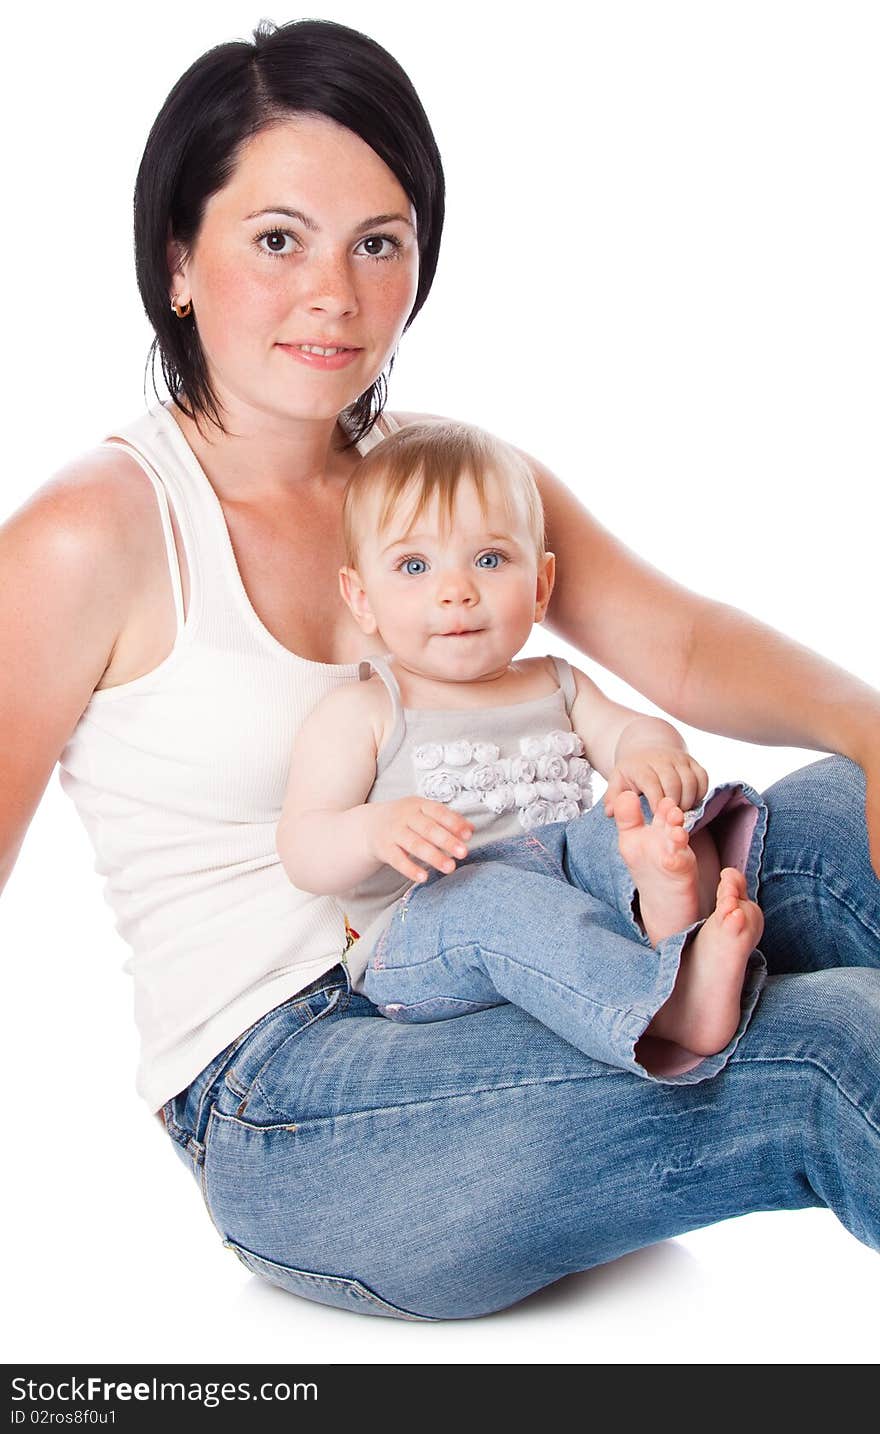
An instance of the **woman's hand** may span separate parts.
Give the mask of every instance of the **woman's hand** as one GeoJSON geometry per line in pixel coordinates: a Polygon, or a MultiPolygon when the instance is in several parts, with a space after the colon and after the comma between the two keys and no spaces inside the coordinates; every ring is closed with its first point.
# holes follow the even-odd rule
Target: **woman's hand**
{"type": "Polygon", "coordinates": [[[622,791],[631,790],[639,794],[644,793],[654,813],[662,797],[669,796],[685,812],[697,805],[708,789],[708,775],[689,753],[679,748],[668,746],[656,746],[636,749],[621,759],[610,773],[604,799],[606,815],[611,816],[615,799],[622,791]]]}
{"type": "Polygon", "coordinates": [[[455,869],[454,857],[463,858],[469,853],[466,844],[474,829],[466,819],[443,803],[415,796],[389,802],[379,802],[368,805],[371,856],[418,883],[427,880],[428,872],[409,858],[415,857],[447,875],[455,869]]]}

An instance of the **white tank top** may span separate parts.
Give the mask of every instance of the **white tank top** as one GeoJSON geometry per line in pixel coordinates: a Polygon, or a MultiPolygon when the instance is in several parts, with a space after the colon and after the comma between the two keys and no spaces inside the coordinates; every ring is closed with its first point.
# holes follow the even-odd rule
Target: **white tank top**
{"type": "MultiPolygon", "coordinates": [[[[60,783],[75,805],[96,849],[96,870],[106,878],[105,895],[131,953],[123,968],[133,976],[135,1017],[142,1044],[136,1087],[153,1112],[189,1083],[209,1061],[253,1022],[340,961],[347,943],[342,909],[335,898],[302,893],[292,885],[278,858],[275,842],[295,732],[319,699],[343,683],[358,680],[358,664],[324,664],[298,657],[276,640],[260,621],[243,588],[220,502],[171,413],[160,403],[116,432],[154,485],[166,541],[178,628],[173,650],[156,669],[128,683],[94,692],[60,758],[60,783]],[[167,503],[172,503],[188,563],[190,593],[185,622],[181,581],[167,503]]],[[[358,447],[365,453],[398,425],[385,418],[358,447]]]]}

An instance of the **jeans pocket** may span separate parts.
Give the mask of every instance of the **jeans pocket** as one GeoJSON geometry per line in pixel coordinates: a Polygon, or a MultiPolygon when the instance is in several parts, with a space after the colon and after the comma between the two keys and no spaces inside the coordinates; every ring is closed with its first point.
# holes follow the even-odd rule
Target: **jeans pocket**
{"type": "Polygon", "coordinates": [[[391,1020],[402,1023],[425,1023],[439,1021],[474,1013],[507,1003],[500,997],[495,1001],[481,1001],[458,997],[434,996],[419,1001],[406,1003],[390,1002],[386,1004],[377,1004],[382,1015],[391,1020]]]}
{"type": "Polygon", "coordinates": [[[242,1043],[236,1056],[224,1074],[223,1083],[239,1100],[234,1115],[243,1118],[254,1095],[261,1090],[261,1077],[271,1063],[288,1045],[306,1030],[336,1010],[345,1008],[349,994],[341,987],[337,986],[331,989],[324,989],[305,998],[293,998],[278,1009],[279,1018],[242,1043]]]}
{"type": "Polygon", "coordinates": [[[245,1267],[254,1274],[289,1292],[319,1303],[360,1313],[412,1321],[434,1321],[434,1317],[420,1315],[400,1308],[383,1299],[358,1280],[299,1269],[272,1261],[259,1256],[230,1240],[224,1240],[224,1246],[234,1252],[245,1267]]]}

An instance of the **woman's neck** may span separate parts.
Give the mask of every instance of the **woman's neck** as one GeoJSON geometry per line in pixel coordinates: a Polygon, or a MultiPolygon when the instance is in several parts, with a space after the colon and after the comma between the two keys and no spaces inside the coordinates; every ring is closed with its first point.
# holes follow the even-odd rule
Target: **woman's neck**
{"type": "Polygon", "coordinates": [[[207,419],[201,418],[201,428],[174,404],[166,405],[222,502],[253,501],[297,495],[309,489],[331,490],[343,486],[358,458],[357,450],[340,451],[349,438],[338,419],[272,421],[271,416],[251,410],[224,417],[225,433],[207,419]]]}

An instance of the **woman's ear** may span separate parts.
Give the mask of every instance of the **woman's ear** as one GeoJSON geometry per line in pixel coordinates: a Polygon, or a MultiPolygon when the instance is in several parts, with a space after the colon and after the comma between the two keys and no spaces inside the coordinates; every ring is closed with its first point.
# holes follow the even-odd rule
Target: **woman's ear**
{"type": "Polygon", "coordinates": [[[370,608],[366,593],[357,570],[350,567],[342,567],[339,571],[339,586],[341,595],[362,631],[368,636],[377,633],[377,623],[370,608]]]}
{"type": "Polygon", "coordinates": [[[536,591],[536,601],[534,621],[538,623],[543,622],[555,582],[555,555],[551,552],[545,552],[543,559],[538,568],[536,591]]]}

